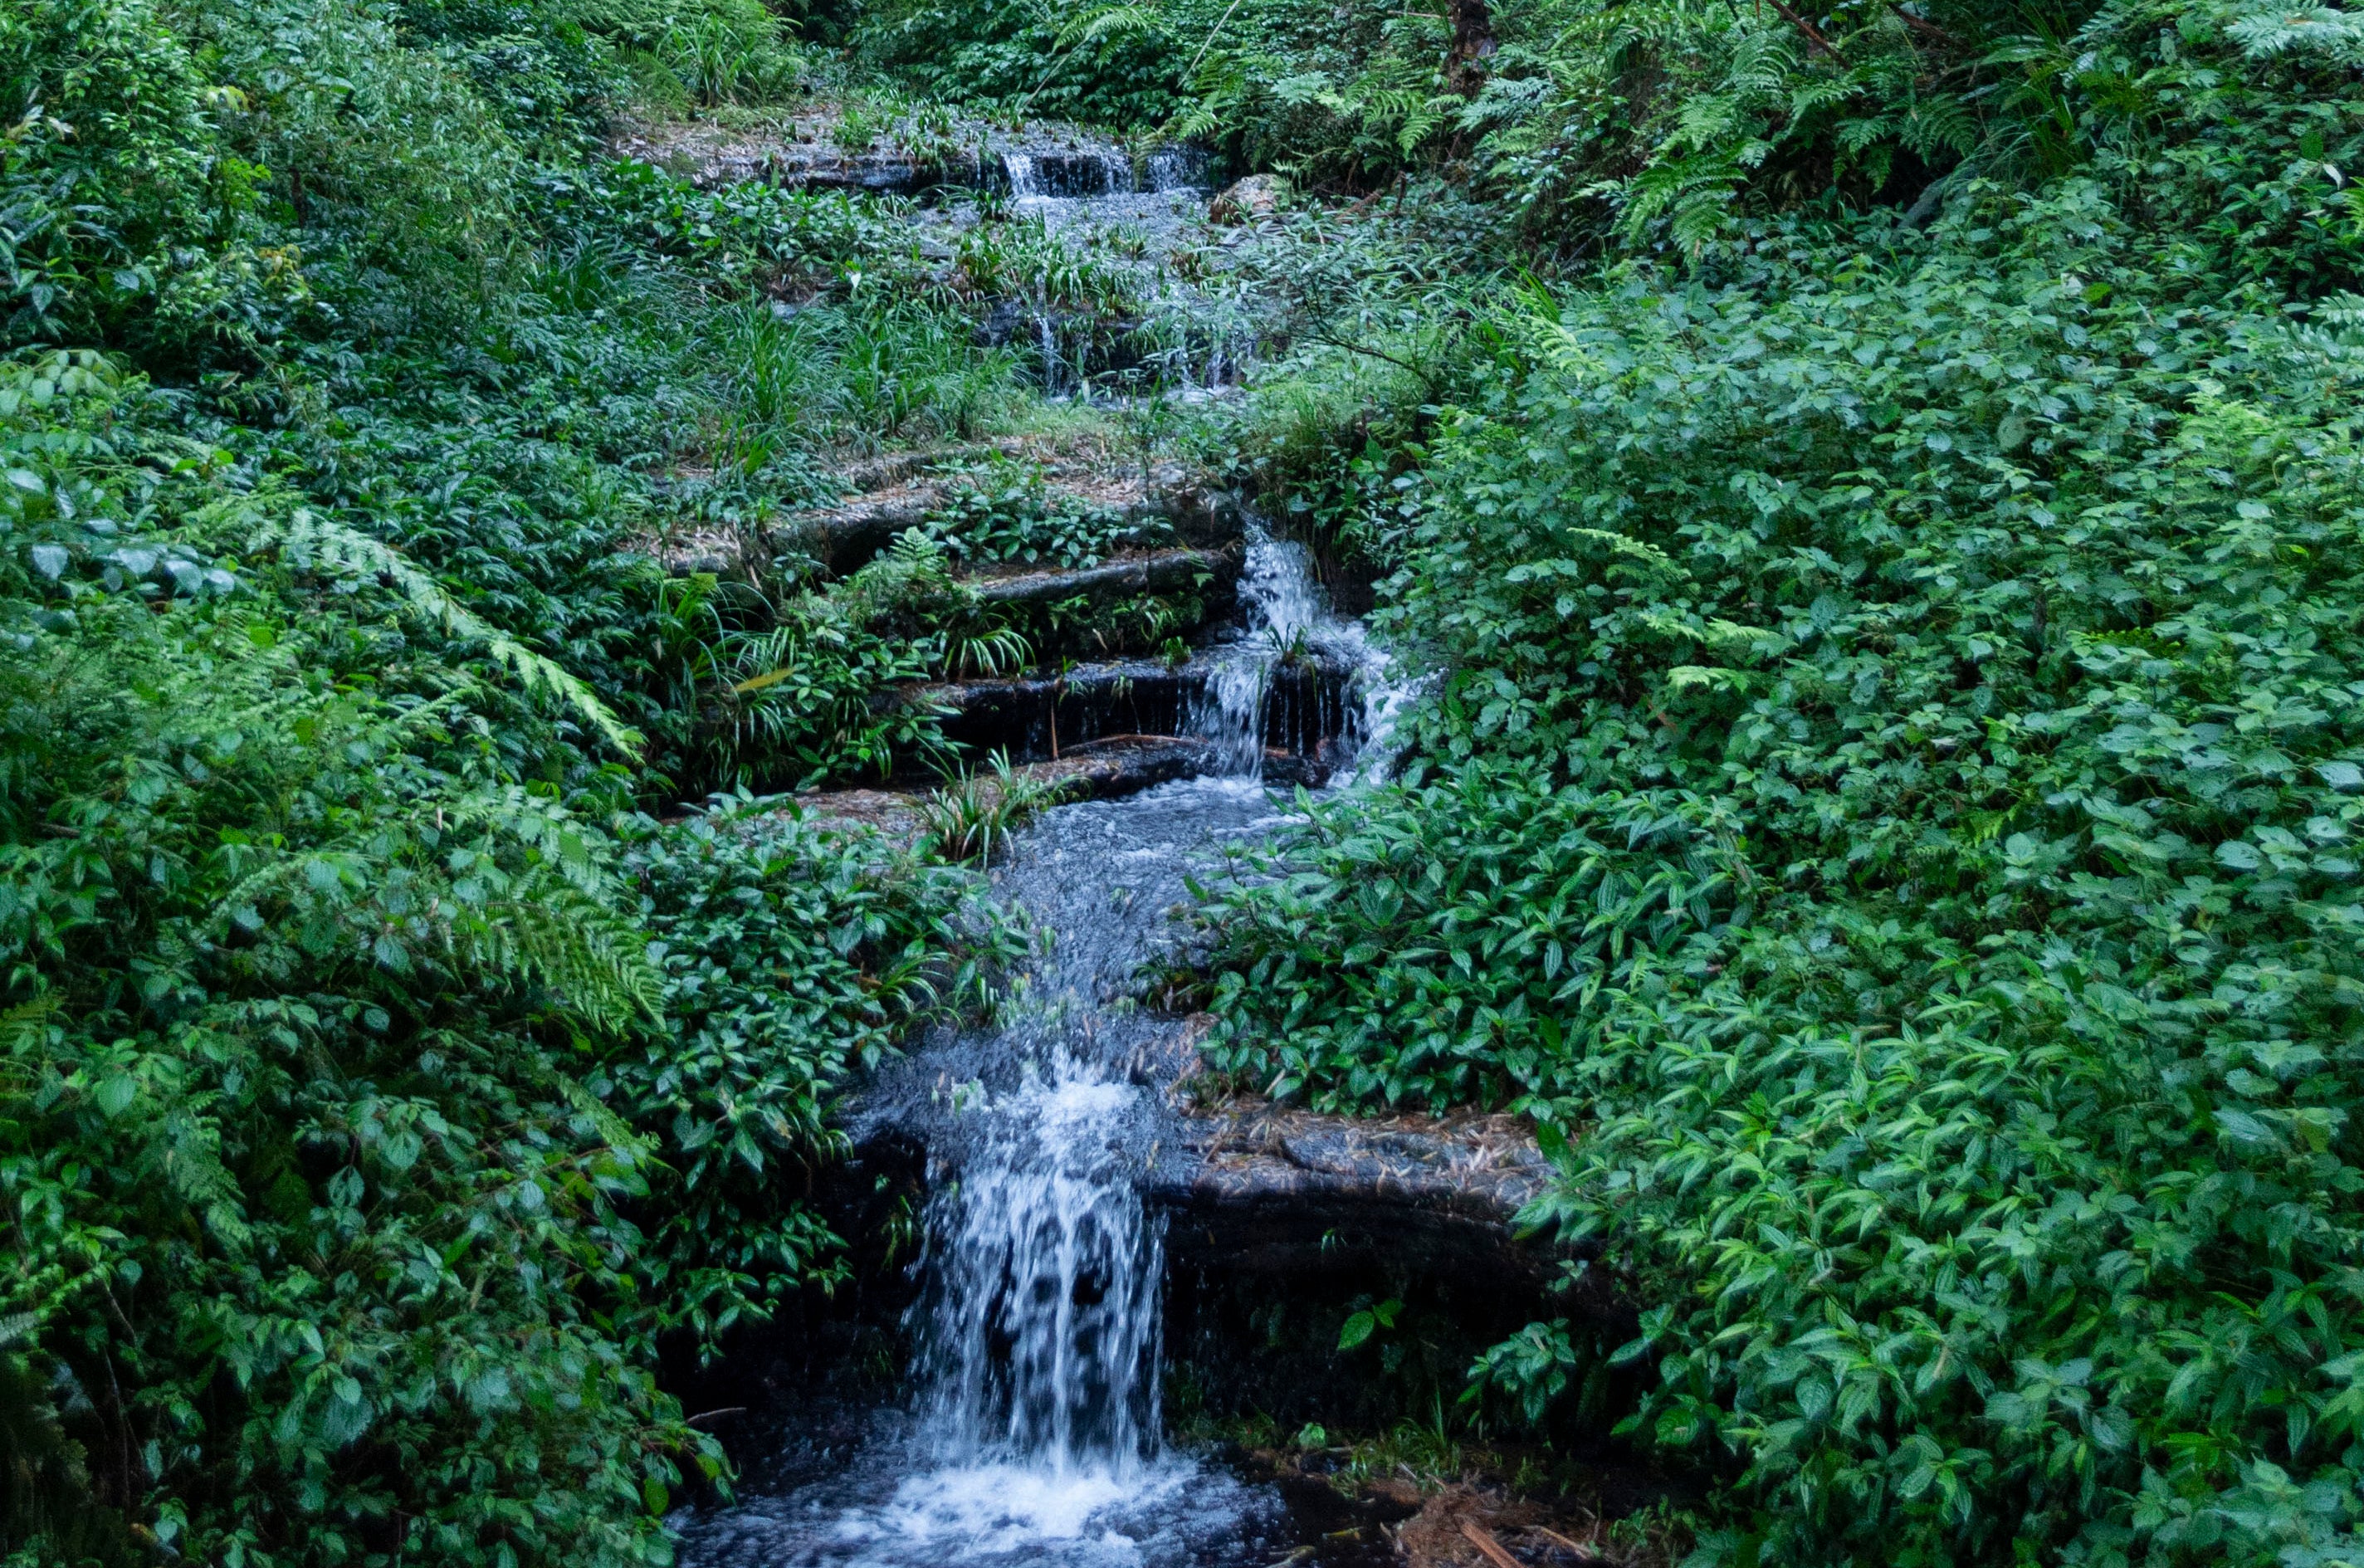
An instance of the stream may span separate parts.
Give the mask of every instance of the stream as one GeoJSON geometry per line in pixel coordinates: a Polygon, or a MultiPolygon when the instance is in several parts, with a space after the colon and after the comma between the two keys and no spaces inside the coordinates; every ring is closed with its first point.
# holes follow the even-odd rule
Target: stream
{"type": "MultiPolygon", "coordinates": [[[[1399,694],[1359,626],[1325,611],[1304,550],[1251,528],[1240,595],[1241,634],[1210,652],[1217,668],[1190,726],[1217,743],[1220,773],[1049,811],[1020,837],[993,877],[997,898],[1037,932],[1036,956],[987,1028],[942,1031],[866,1087],[843,1113],[856,1143],[888,1126],[926,1144],[930,1171],[920,1292],[907,1325],[920,1346],[909,1398],[876,1409],[789,1412],[730,1506],[681,1516],[683,1563],[699,1568],[930,1568],[955,1564],[1257,1568],[1319,1542],[1321,1531],[1278,1492],[1166,1442],[1160,1407],[1163,1218],[1144,1204],[1139,1185],[1177,1145],[1165,1088],[1188,1064],[1179,1022],[1139,1003],[1136,974],[1177,937],[1188,875],[1221,875],[1224,851],[1265,840],[1289,819],[1291,806],[1262,785],[1262,706],[1279,660],[1311,654],[1349,666],[1349,710],[1339,717],[1340,778],[1383,754],[1399,694]]],[[[1323,1551],[1321,1562],[1384,1561],[1323,1551]]]]}

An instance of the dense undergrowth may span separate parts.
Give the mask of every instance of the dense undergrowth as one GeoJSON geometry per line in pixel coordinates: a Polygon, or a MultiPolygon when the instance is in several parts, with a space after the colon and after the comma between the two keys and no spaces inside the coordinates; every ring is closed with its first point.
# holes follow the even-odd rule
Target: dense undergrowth
{"type": "Polygon", "coordinates": [[[1533,1222],[1595,1241],[1645,1329],[1621,1345],[1581,1318],[1535,1324],[1474,1367],[1466,1420],[1564,1428],[1640,1375],[1631,1434],[1712,1483],[1699,1523],[1711,1562],[2353,1562],[2361,1412],[2357,850],[2364,817],[2356,428],[2364,352],[2364,28],[2332,7],[1517,3],[1395,11],[1280,0],[840,6],[785,18],[747,0],[351,0],[244,6],[36,0],[0,12],[0,1545],[18,1562],[662,1562],[667,1503],[719,1458],[652,1379],[658,1344],[701,1344],[840,1272],[842,1246],[799,1200],[832,1148],[826,1097],[922,1018],[971,1005],[1008,947],[945,860],[990,852],[974,778],[937,797],[932,857],[808,820],[742,790],[960,764],[914,691],[932,680],[1166,645],[1201,613],[1187,600],[988,611],[971,573],[1086,564],[1163,536],[971,442],[1000,430],[1088,430],[1109,466],[1186,449],[1380,579],[1377,624],[1429,671],[1396,784],[1313,806],[1266,879],[1214,896],[1211,1060],[1240,1083],[1332,1107],[1512,1106],[1546,1129],[1564,1172],[1533,1222]],[[952,135],[951,99],[1000,120],[1069,115],[1287,175],[1297,203],[1227,239],[1068,240],[982,202],[955,245],[931,250],[898,199],[691,183],[605,150],[616,116],[702,116],[744,131],[821,91],[843,99],[836,135],[952,135]],[[1245,397],[1180,419],[1044,409],[987,321],[1009,301],[1146,340],[1255,326],[1268,352],[1245,397]],[[776,524],[836,495],[849,458],[928,445],[949,498],[880,561],[833,581],[776,524]],[[677,564],[719,538],[730,570],[677,564]]]}
{"type": "MultiPolygon", "coordinates": [[[[2364,125],[2347,16],[2133,6],[1989,51],[1989,85],[1960,95],[1961,140],[1916,149],[1931,199],[1848,210],[1882,183],[1796,155],[1820,103],[1927,116],[1930,78],[1860,86],[1861,34],[1724,28],[1728,61],[1775,60],[1793,112],[1745,148],[1701,79],[1582,241],[1616,258],[1579,284],[1504,285],[1461,333],[1456,375],[1394,376],[1396,415],[1330,430],[1332,461],[1365,434],[1361,479],[1307,486],[1309,504],[1391,568],[1381,618],[1438,667],[1396,788],[1317,808],[1271,883],[1218,898],[1212,1059],[1261,1088],[1339,1107],[1511,1104],[1550,1129],[1565,1173],[1533,1223],[1596,1241],[1645,1314],[1640,1340],[1601,1343],[1581,1320],[1539,1325],[1478,1363],[1471,1398],[1514,1419],[1599,1397],[1611,1366],[1645,1368],[1634,1436],[1726,1482],[1708,1555],[1806,1561],[2341,1562],[2357,1553],[2359,1195],[2357,832],[2364,816],[2356,428],[2364,236],[2343,183],[2364,125]],[[1729,202],[1688,208],[1651,183],[1675,156],[1731,156],[1729,202]]],[[[1933,7],[1888,31],[1961,39],[1964,22],[1933,7]]]]}
{"type": "MultiPolygon", "coordinates": [[[[654,1384],[659,1344],[701,1344],[842,1273],[842,1245],[802,1201],[833,1149],[822,1106],[919,1019],[978,1000],[982,963],[1008,954],[963,873],[767,803],[672,804],[724,784],[880,769],[931,731],[862,701],[791,706],[755,727],[734,680],[772,690],[788,561],[767,589],[663,573],[653,545],[677,530],[748,528],[836,493],[820,456],[847,441],[969,436],[1021,396],[1006,358],[979,348],[956,305],[899,284],[892,206],[842,196],[704,192],[601,151],[602,117],[638,83],[713,100],[796,78],[793,41],[754,5],[184,6],[48,0],[0,15],[0,283],[13,356],[0,370],[0,1548],[13,1562],[658,1562],[670,1554],[661,1518],[684,1482],[717,1474],[720,1452],[654,1384]],[[818,293],[784,345],[765,290],[818,293]]],[[[911,658],[880,621],[828,606],[800,615],[799,679],[870,697],[911,658]]]]}

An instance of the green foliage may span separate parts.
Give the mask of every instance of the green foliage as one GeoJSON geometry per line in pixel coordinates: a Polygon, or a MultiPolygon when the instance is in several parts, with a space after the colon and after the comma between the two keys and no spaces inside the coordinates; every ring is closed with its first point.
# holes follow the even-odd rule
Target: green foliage
{"type": "MultiPolygon", "coordinates": [[[[937,710],[920,704],[874,702],[879,692],[924,680],[942,663],[935,646],[899,636],[860,613],[845,615],[840,604],[822,598],[804,600],[783,613],[782,623],[768,631],[733,636],[723,649],[724,740],[730,758],[804,784],[853,776],[886,777],[898,763],[947,758],[950,750],[936,729],[937,710]]],[[[875,576],[855,592],[878,592],[875,576]]]]}
{"type": "Polygon", "coordinates": [[[1016,774],[1004,753],[994,754],[990,773],[963,768],[944,787],[931,792],[918,806],[928,852],[952,863],[990,864],[997,842],[1005,843],[1013,830],[1070,794],[1070,781],[1041,779],[1016,774]]]}
{"type": "Polygon", "coordinates": [[[856,45],[865,59],[915,82],[938,97],[1010,116],[1067,119],[1128,128],[1149,127],[1168,118],[1179,106],[1174,38],[1156,5],[1096,5],[1078,9],[1035,0],[965,0],[952,6],[898,0],[864,10],[856,45]]]}
{"type": "Polygon", "coordinates": [[[1116,550],[1172,542],[1172,527],[1163,518],[1132,521],[1119,508],[1090,504],[1072,495],[1051,491],[1039,466],[996,463],[978,483],[961,484],[926,523],[927,530],[956,561],[1078,568],[1093,566],[1116,550]]]}
{"type": "Polygon", "coordinates": [[[1019,299],[1040,310],[1077,310],[1113,316],[1138,313],[1143,306],[1139,272],[1095,254],[1091,244],[1077,245],[1067,235],[1052,230],[1042,217],[983,223],[964,232],[956,241],[955,257],[961,291],[971,299],[987,303],[1019,299]]]}
{"type": "MultiPolygon", "coordinates": [[[[1327,1104],[1508,1102],[1568,1129],[1567,1174],[1536,1220],[1606,1241],[1647,1308],[1645,1337],[1619,1352],[1657,1373],[1630,1429],[1667,1449],[1735,1457],[1787,1551],[1884,1560],[2268,1560],[2288,1541],[2343,1551],[2356,1420],[2347,1385],[2364,1329],[2344,1284],[2358,1247],[2355,874],[2364,645],[2355,639],[2358,350],[2340,301],[2294,320],[2263,287],[2178,277],[2185,241],[2133,229],[2093,184],[2067,183],[2036,200],[1989,188],[1926,239],[1874,228],[1850,250],[1773,234],[1732,282],[1680,284],[1644,271],[1501,323],[1502,377],[1435,445],[1388,622],[1443,661],[1444,683],[1415,721],[1411,782],[1349,808],[1321,807],[1277,881],[1224,895],[1211,1061],[1327,1104]]],[[[1573,1373],[1549,1336],[1480,1364],[1534,1410],[1573,1373]]]]}
{"type": "Polygon", "coordinates": [[[625,832],[622,868],[641,891],[642,919],[666,976],[666,1008],[677,1033],[605,1059],[585,1086],[635,1127],[653,1129],[657,1171],[636,1209],[648,1231],[632,1254],[651,1307],[642,1332],[689,1329],[706,1347],[746,1314],[757,1314],[799,1285],[840,1279],[839,1240],[797,1201],[816,1162],[830,1157],[842,1140],[820,1117],[825,1097],[853,1073],[876,1066],[906,1028],[981,996],[981,962],[1022,956],[1015,933],[982,924],[972,879],[885,850],[874,838],[829,828],[785,803],[738,797],[675,827],[640,818],[625,832]]]}
{"type": "Polygon", "coordinates": [[[562,741],[490,683],[605,730],[606,703],[558,663],[505,639],[402,553],[235,480],[229,456],[157,431],[163,409],[95,358],[49,355],[0,374],[0,961],[17,1003],[0,1034],[0,1168],[11,1262],[0,1280],[0,1413],[49,1456],[11,1479],[39,1489],[9,1528],[39,1548],[109,1551],[108,1518],[129,1518],[183,1553],[295,1562],[400,1551],[456,1562],[656,1562],[670,1489],[720,1462],[650,1377],[653,1338],[686,1329],[702,1343],[835,1268],[836,1239],[799,1204],[805,1167],[832,1151],[819,1106],[916,1018],[964,1004],[1009,940],[976,925],[965,878],[753,801],[670,825],[619,812],[620,776],[595,772],[572,803],[527,778],[562,741]]]}
{"type": "Polygon", "coordinates": [[[243,342],[273,330],[302,290],[290,256],[271,247],[258,217],[255,187],[263,172],[224,147],[217,118],[224,106],[158,7],[134,0],[32,0],[0,19],[0,272],[6,278],[6,342],[131,335],[169,352],[220,341],[243,342]]]}
{"type": "Polygon", "coordinates": [[[225,490],[210,462],[145,449],[95,366],[55,358],[13,371],[0,395],[10,485],[0,580],[12,654],[0,692],[6,839],[0,945],[11,991],[37,1005],[8,1037],[0,1166],[18,1280],[50,1294],[32,1353],[73,1394],[60,1414],[89,1458],[95,1492],[182,1552],[286,1562],[397,1545],[465,1562],[512,1554],[637,1562],[662,1545],[645,1502],[711,1454],[585,1309],[623,1281],[596,1236],[641,1169],[569,1095],[557,1043],[643,1029],[660,993],[586,821],[505,775],[463,689],[404,663],[374,617],[299,605],[244,541],[266,531],[258,503],[225,490]]]}
{"type": "Polygon", "coordinates": [[[1372,1340],[1375,1334],[1393,1329],[1403,1306],[1401,1300],[1390,1298],[1353,1313],[1346,1318],[1340,1330],[1337,1348],[1342,1351],[1356,1349],[1372,1340]]]}

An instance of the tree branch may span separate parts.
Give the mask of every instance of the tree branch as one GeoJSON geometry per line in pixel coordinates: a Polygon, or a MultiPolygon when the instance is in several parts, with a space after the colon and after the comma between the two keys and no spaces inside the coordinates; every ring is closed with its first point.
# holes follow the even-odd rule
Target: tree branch
{"type": "Polygon", "coordinates": [[[1808,19],[1781,0],[1768,0],[1775,9],[1801,33],[1812,49],[1844,64],[1845,59],[1832,43],[1808,19]]]}

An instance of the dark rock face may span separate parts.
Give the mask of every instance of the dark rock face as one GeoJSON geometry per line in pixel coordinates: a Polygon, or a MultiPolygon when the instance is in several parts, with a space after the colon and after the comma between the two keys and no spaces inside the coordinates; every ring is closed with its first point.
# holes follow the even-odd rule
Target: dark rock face
{"type": "MultiPolygon", "coordinates": [[[[1088,742],[1113,736],[1183,737],[1207,692],[1210,671],[1197,661],[1177,667],[1153,661],[1123,661],[1074,667],[1063,677],[949,683],[918,689],[909,698],[951,710],[941,725],[945,737],[983,755],[1000,751],[1015,763],[1054,760],[1088,742]]],[[[1263,709],[1264,777],[1268,784],[1320,785],[1328,780],[1350,707],[1349,672],[1310,657],[1274,670],[1263,709]]]]}
{"type": "Polygon", "coordinates": [[[1184,1147],[1159,1162],[1145,1183],[1149,1198],[1167,1216],[1167,1346],[1182,1414],[1271,1416],[1285,1432],[1303,1421],[1385,1426],[1439,1390],[1448,1401],[1461,1388],[1471,1357],[1537,1319],[1576,1318],[1621,1341],[1632,1333],[1635,1316],[1601,1274],[1566,1277],[1576,1253],[1519,1234],[1514,1217],[1549,1181],[1552,1168],[1527,1129],[1514,1118],[1474,1115],[1347,1119],[1244,1098],[1180,1117],[1184,1147]],[[1340,1347],[1341,1330],[1352,1314],[1393,1302],[1395,1321],[1358,1346],[1340,1347]]]}
{"type": "Polygon", "coordinates": [[[977,599],[991,605],[1051,605],[1079,597],[1098,605],[1135,595],[1205,591],[1219,598],[1227,596],[1239,573],[1237,555],[1187,549],[1161,551],[1085,569],[978,579],[975,584],[977,599]]]}
{"type": "MultiPolygon", "coordinates": [[[[1202,574],[1210,577],[1211,598],[1228,609],[1228,589],[1238,574],[1242,517],[1236,498],[1176,464],[1154,470],[1145,487],[1136,478],[1110,499],[1134,525],[1163,519],[1188,548],[1107,564],[1082,573],[1034,573],[979,581],[980,595],[989,602],[1022,603],[1081,593],[1098,598],[1189,589],[1202,574]],[[1063,590],[1054,578],[1076,578],[1076,585],[1063,590]]],[[[773,550],[793,550],[810,556],[829,577],[848,576],[888,550],[902,531],[923,525],[952,495],[951,483],[918,473],[916,463],[875,466],[848,474],[864,491],[835,506],[795,516],[772,531],[764,543],[773,550]]]]}
{"type": "Polygon", "coordinates": [[[1511,1219],[1542,1189],[1552,1168],[1533,1140],[1513,1119],[1500,1117],[1400,1118],[1362,1122],[1249,1101],[1211,1114],[1186,1116],[1187,1158],[1162,1165],[1150,1194],[1172,1216],[1169,1246],[1177,1263],[1280,1273],[1351,1262],[1356,1248],[1380,1247],[1395,1261],[1474,1266],[1539,1285],[1549,1260],[1515,1239],[1511,1219]]]}

